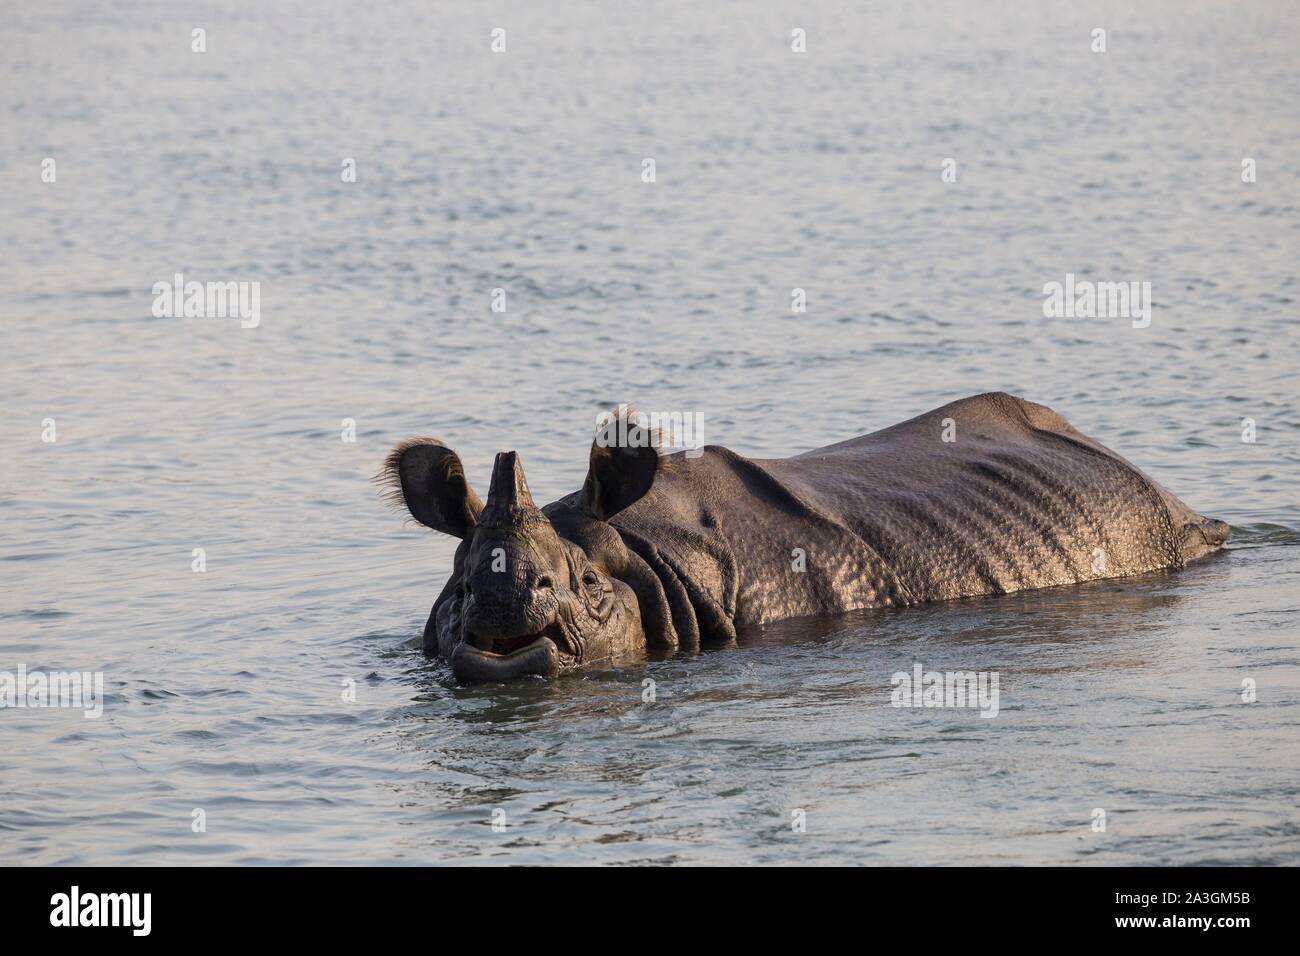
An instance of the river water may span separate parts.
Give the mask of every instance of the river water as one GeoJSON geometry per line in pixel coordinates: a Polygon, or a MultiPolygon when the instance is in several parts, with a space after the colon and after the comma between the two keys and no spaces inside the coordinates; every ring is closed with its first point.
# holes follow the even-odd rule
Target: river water
{"type": "Polygon", "coordinates": [[[0,401],[0,669],[102,671],[103,716],[53,708],[0,710],[0,863],[1300,863],[1300,416],[1297,412],[1300,25],[1288,3],[570,4],[293,3],[42,3],[6,12],[0,108],[0,401]],[[495,451],[518,448],[536,498],[549,501],[579,485],[597,413],[619,402],[703,414],[707,440],[755,457],[791,454],[890,425],[955,398],[1000,388],[1048,405],[1152,474],[1196,509],[1234,525],[1230,549],[1182,573],[767,628],[731,646],[548,683],[462,688],[417,650],[422,623],[449,570],[454,545],[387,510],[368,481],[395,441],[434,433],[458,449],[481,492],[495,451]],[[891,675],[914,668],[997,672],[999,713],[890,706],[891,675]],[[1152,321],[1044,317],[1042,288],[1066,277],[1151,284],[1152,321]],[[153,284],[185,279],[259,283],[259,319],[156,317],[153,284]]]}

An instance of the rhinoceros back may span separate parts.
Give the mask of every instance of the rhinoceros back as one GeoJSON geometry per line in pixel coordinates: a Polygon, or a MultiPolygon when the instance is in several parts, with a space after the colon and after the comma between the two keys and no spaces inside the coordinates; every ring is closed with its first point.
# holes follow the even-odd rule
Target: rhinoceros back
{"type": "Polygon", "coordinates": [[[747,459],[715,446],[694,460],[678,454],[667,460],[649,495],[614,520],[633,540],[650,543],[678,577],[701,581],[715,612],[741,623],[1051,586],[1175,567],[1220,545],[1228,526],[1197,514],[1124,459],[1080,433],[1049,409],[1000,392],[961,400],[878,432],[782,460],[747,459]]]}

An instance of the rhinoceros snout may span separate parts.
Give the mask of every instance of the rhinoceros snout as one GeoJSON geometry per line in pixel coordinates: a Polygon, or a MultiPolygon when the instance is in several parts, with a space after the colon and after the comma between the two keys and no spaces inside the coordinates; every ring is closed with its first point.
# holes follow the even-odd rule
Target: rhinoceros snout
{"type": "Polygon", "coordinates": [[[476,591],[465,607],[464,622],[466,640],[481,649],[492,650],[494,645],[526,635],[540,633],[554,621],[555,606],[539,588],[508,588],[476,591]]]}

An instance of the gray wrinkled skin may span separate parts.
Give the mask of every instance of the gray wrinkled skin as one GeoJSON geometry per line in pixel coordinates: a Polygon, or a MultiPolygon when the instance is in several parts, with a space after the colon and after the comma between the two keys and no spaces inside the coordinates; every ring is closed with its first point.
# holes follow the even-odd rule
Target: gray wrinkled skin
{"type": "Polygon", "coordinates": [[[549,676],[596,662],[613,662],[647,648],[695,648],[703,641],[734,638],[738,628],[787,618],[1010,592],[1176,568],[1221,546],[1229,526],[1200,516],[1117,454],[1078,432],[1051,409],[998,392],[958,401],[882,431],[784,459],[750,460],[713,445],[693,459],[682,453],[661,457],[650,447],[594,447],[584,488],[539,510],[532,501],[515,452],[498,454],[486,506],[467,486],[456,454],[430,438],[407,441],[390,454],[385,475],[417,521],[462,538],[451,577],[435,604],[424,633],[424,651],[446,658],[462,682],[505,680],[529,674],[549,676]]]}

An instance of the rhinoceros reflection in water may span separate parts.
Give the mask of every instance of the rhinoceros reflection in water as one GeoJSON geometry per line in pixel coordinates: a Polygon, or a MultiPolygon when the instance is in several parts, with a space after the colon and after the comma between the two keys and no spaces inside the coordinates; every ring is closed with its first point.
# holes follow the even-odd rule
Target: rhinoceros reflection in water
{"type": "Polygon", "coordinates": [[[400,444],[389,454],[381,478],[420,524],[461,539],[450,578],[434,604],[424,632],[424,651],[446,658],[460,681],[501,681],[531,674],[551,676],[595,662],[614,662],[652,648],[692,648],[707,640],[735,638],[738,628],[777,620],[1069,584],[1180,566],[1221,546],[1229,526],[1195,512],[1120,456],[1077,431],[1050,409],[1003,393],[966,398],[878,432],[783,459],[747,459],[721,447],[661,456],[635,423],[620,428],[621,444],[594,443],[583,488],[540,509],[531,497],[517,452],[497,454],[486,505],[468,485],[459,456],[436,439],[414,438],[400,444]]]}

